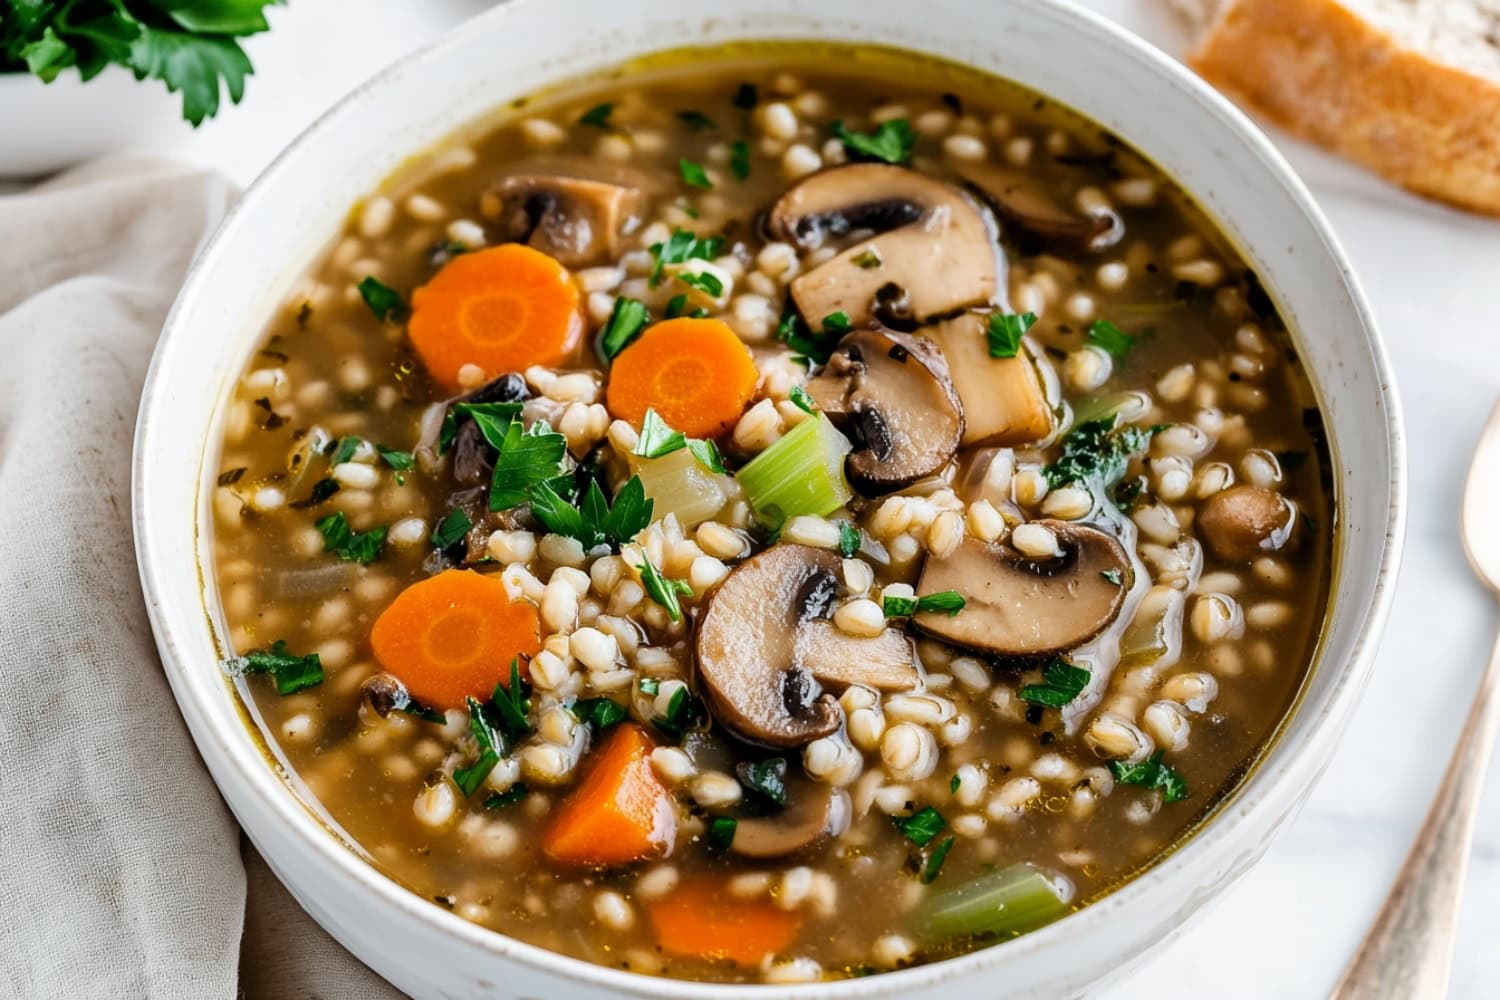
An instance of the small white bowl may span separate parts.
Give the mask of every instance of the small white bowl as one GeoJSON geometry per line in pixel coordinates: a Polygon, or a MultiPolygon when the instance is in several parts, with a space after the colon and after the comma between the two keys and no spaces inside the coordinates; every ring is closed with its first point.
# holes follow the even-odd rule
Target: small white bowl
{"type": "Polygon", "coordinates": [[[1389,603],[1403,528],[1404,460],[1393,379],[1362,294],[1321,213],[1284,161],[1244,117],[1184,69],[1102,19],[1058,0],[867,0],[853,8],[844,0],[512,0],[382,74],[317,123],[259,179],[199,259],[166,326],[146,386],[135,450],[134,521],[145,595],[173,691],[219,788],[261,852],[309,912],[348,948],[403,990],[420,997],[532,996],[560,1000],[614,994],[656,998],[952,996],[1071,996],[1126,967],[1177,928],[1255,861],[1325,767],[1365,684],[1389,603]],[[657,49],[770,37],[868,42],[926,52],[1017,80],[1080,111],[1134,144],[1185,187],[1245,253],[1297,332],[1297,347],[1314,380],[1333,444],[1339,527],[1326,632],[1308,687],[1265,760],[1196,836],[1140,878],[1074,915],[1017,940],[943,962],[863,979],[805,986],[734,987],[649,978],[587,963],[516,941],[465,921],[390,882],[333,834],[264,758],[220,669],[212,626],[223,627],[211,572],[208,510],[227,396],[275,310],[303,271],[336,235],[354,198],[373,189],[404,160],[513,98],[657,49]]]}
{"type": "Polygon", "coordinates": [[[85,84],[74,69],[66,69],[50,84],[24,72],[0,73],[0,180],[41,176],[128,146],[136,146],[175,127],[190,128],[181,118],[177,99],[155,81],[136,81],[128,71],[112,65],[85,84]]]}

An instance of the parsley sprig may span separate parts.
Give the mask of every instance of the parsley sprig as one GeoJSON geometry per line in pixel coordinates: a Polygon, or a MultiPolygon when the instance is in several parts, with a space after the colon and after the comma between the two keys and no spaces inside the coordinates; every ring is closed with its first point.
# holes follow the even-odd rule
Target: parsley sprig
{"type": "Polygon", "coordinates": [[[606,543],[616,550],[651,523],[654,502],[645,497],[643,483],[634,475],[616,493],[612,505],[605,497],[596,479],[591,481],[581,503],[576,506],[557,492],[553,482],[543,482],[531,488],[529,495],[533,515],[548,531],[578,540],[586,551],[606,543]]]}
{"type": "Polygon", "coordinates": [[[1017,357],[1022,339],[1037,320],[1035,314],[1029,312],[1021,314],[992,313],[989,317],[986,332],[990,357],[1002,359],[1017,357]]]}
{"type": "Polygon", "coordinates": [[[1189,792],[1186,780],[1172,768],[1162,762],[1163,752],[1159,750],[1146,760],[1133,764],[1122,761],[1110,761],[1110,768],[1117,782],[1162,791],[1164,803],[1172,803],[1186,798],[1189,792]]]}
{"type": "Polygon", "coordinates": [[[871,160],[894,164],[904,164],[909,160],[916,138],[915,132],[908,120],[899,118],[880,123],[872,133],[854,131],[847,128],[841,120],[833,123],[832,132],[841,141],[852,158],[860,160],[871,160]]]}
{"type": "Polygon", "coordinates": [[[279,694],[288,695],[319,684],[324,680],[324,673],[319,654],[313,653],[301,656],[288,652],[286,642],[278,639],[271,647],[252,651],[243,656],[231,658],[223,662],[225,669],[232,674],[270,674],[275,680],[279,694]]]}
{"type": "Polygon", "coordinates": [[[1089,683],[1091,672],[1055,656],[1044,668],[1042,682],[1023,686],[1020,691],[1020,696],[1023,700],[1048,707],[1060,708],[1070,703],[1079,696],[1089,683]]]}
{"type": "Polygon", "coordinates": [[[336,554],[341,560],[358,562],[362,565],[369,566],[380,556],[388,530],[386,526],[378,526],[364,532],[354,532],[344,512],[339,511],[318,520],[314,525],[324,539],[324,551],[336,554]]]}
{"type": "Polygon", "coordinates": [[[1154,431],[1131,425],[1119,426],[1116,414],[1081,423],[1071,430],[1063,440],[1061,456],[1043,469],[1050,488],[1055,489],[1075,482],[1106,489],[1122,477],[1132,456],[1145,450],[1154,431]]]}
{"type": "Polygon", "coordinates": [[[727,474],[720,452],[712,440],[689,438],[682,432],[672,429],[652,408],[648,408],[644,417],[638,441],[632,454],[649,459],[660,458],[685,448],[708,470],[717,474],[727,474]]]}

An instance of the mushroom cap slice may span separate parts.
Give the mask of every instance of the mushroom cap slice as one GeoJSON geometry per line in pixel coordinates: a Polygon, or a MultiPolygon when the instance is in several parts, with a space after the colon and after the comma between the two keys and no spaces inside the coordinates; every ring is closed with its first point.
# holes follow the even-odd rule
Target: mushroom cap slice
{"type": "Polygon", "coordinates": [[[558,174],[535,173],[512,176],[501,180],[493,191],[501,198],[500,230],[503,238],[528,245],[551,256],[568,268],[584,267],[617,257],[617,235],[640,207],[641,191],[633,186],[558,174]]]}
{"type": "Polygon", "coordinates": [[[794,783],[788,781],[789,805],[778,814],[738,819],[730,848],[735,854],[758,859],[778,858],[810,850],[830,838],[838,836],[848,828],[852,817],[852,806],[848,792],[820,783],[801,781],[794,783]]]}
{"type": "Polygon", "coordinates": [[[1037,355],[1025,341],[1014,358],[994,358],[989,355],[986,317],[979,313],[968,313],[922,328],[920,333],[936,343],[946,358],[953,385],[962,403],[965,425],[961,445],[987,445],[1007,448],[1048,439],[1056,430],[1056,379],[1048,363],[1037,355]]]}
{"type": "Polygon", "coordinates": [[[905,691],[914,689],[920,683],[921,675],[917,667],[911,641],[900,629],[888,628],[874,637],[857,637],[846,634],[827,621],[807,621],[799,631],[796,644],[797,662],[822,684],[834,689],[842,689],[857,684],[883,691],[905,691]]]}
{"type": "Polygon", "coordinates": [[[1240,484],[1214,494],[1203,504],[1197,523],[1210,550],[1221,559],[1233,562],[1247,561],[1282,548],[1289,540],[1296,523],[1296,504],[1277,492],[1253,485],[1240,484]]]}
{"type": "Polygon", "coordinates": [[[796,662],[797,630],[810,618],[825,614],[835,592],[842,560],[834,553],[801,545],[779,544],[738,565],[709,596],[697,627],[695,650],[699,685],[719,723],[747,742],[777,748],[796,748],[837,730],[842,715],[831,695],[821,694],[812,675],[796,662]]]}
{"type": "Polygon", "coordinates": [[[878,163],[854,163],[810,175],[787,190],[768,215],[767,228],[772,235],[807,250],[821,244],[824,238],[868,229],[876,233],[792,281],[791,294],[804,319],[816,329],[828,315],[843,312],[857,328],[875,319],[878,298],[904,295],[904,311],[916,322],[989,302],[999,289],[1003,266],[993,225],[979,205],[954,186],[902,167],[878,163]]]}
{"type": "Polygon", "coordinates": [[[927,559],[918,584],[919,595],[954,590],[966,597],[965,607],[954,616],[941,612],[922,612],[912,619],[920,630],[949,642],[1003,656],[1045,656],[1075,648],[1098,636],[1117,617],[1134,580],[1132,564],[1119,540],[1102,530],[1078,523],[1046,520],[1035,522],[1053,531],[1063,555],[1049,560],[1033,560],[1007,545],[967,538],[949,557],[927,559]]]}
{"type": "Polygon", "coordinates": [[[964,411],[942,352],[926,338],[882,329],[865,329],[846,335],[821,372],[807,382],[806,390],[821,410],[855,439],[856,449],[846,458],[846,472],[852,485],[867,495],[882,495],[938,472],[953,458],[964,432],[964,411]]]}
{"type": "Polygon", "coordinates": [[[1088,248],[1099,238],[1111,230],[1116,221],[1106,214],[1093,215],[1075,211],[1061,203],[1026,174],[986,164],[974,164],[963,167],[959,172],[1004,223],[1008,223],[1036,239],[1071,243],[1088,248]]]}

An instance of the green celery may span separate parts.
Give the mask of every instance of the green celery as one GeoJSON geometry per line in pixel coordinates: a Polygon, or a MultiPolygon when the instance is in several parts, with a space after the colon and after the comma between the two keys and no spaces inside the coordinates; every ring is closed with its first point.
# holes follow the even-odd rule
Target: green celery
{"type": "Polygon", "coordinates": [[[918,912],[922,934],[931,939],[945,939],[974,935],[1018,936],[1054,920],[1067,912],[1072,894],[1069,883],[1027,862],[1020,862],[980,876],[957,887],[928,897],[918,912]]]}
{"type": "Polygon", "coordinates": [[[844,475],[844,458],[851,450],[851,443],[836,430],[824,415],[819,414],[803,421],[740,470],[736,476],[756,517],[773,530],[779,529],[786,519],[801,515],[826,515],[845,505],[854,495],[844,475]]]}

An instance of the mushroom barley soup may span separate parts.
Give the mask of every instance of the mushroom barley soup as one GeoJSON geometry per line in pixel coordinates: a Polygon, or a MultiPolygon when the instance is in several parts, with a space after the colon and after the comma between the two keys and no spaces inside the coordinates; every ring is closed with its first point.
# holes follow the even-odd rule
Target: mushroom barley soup
{"type": "Polygon", "coordinates": [[[1013,85],[891,52],[765,46],[665,59],[512,105],[490,131],[428,155],[360,203],[334,247],[291,294],[229,404],[213,510],[217,575],[234,656],[225,662],[278,758],[373,865],[440,907],[518,939],[614,968],[693,979],[777,983],[846,977],[944,958],[1027,932],[1107,893],[1170,852],[1244,779],[1295,700],[1319,635],[1333,532],[1328,458],[1311,393],[1268,294],[1171,181],[1108,133],[1013,85]]]}

